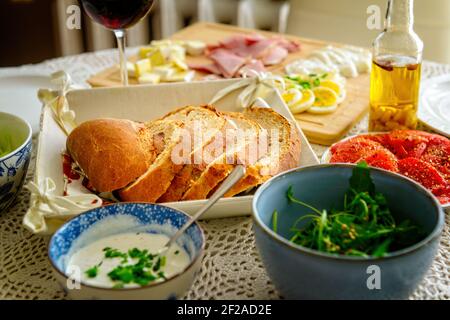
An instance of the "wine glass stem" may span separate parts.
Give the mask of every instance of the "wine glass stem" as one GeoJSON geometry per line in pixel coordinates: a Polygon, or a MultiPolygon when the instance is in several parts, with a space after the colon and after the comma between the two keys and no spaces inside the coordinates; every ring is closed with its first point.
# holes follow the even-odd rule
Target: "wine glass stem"
{"type": "Polygon", "coordinates": [[[120,62],[120,69],[122,85],[124,86],[128,86],[128,78],[127,61],[125,53],[126,41],[126,31],[124,30],[114,30],[115,36],[116,36],[118,45],[120,62]]]}

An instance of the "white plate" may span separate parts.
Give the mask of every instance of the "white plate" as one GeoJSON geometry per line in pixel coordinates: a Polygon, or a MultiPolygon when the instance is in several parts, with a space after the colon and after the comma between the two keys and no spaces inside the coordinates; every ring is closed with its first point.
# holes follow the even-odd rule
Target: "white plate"
{"type": "MultiPolygon", "coordinates": [[[[150,85],[110,88],[76,90],[69,92],[67,97],[70,108],[75,112],[77,124],[92,119],[110,117],[146,121],[158,118],[178,107],[189,105],[201,105],[209,102],[218,91],[241,80],[221,80],[219,81],[150,85]]],[[[51,193],[59,196],[63,194],[64,186],[61,153],[65,149],[66,137],[56,123],[48,106],[43,111],[43,117],[37,156],[35,179],[41,181],[47,177],[51,178],[56,184],[56,189],[51,193]]],[[[248,195],[221,199],[205,214],[204,219],[231,217],[251,214],[251,206],[253,195],[248,195]]],[[[300,129],[302,143],[299,166],[304,166],[318,164],[318,160],[302,131],[300,129]]],[[[298,126],[279,94],[269,96],[266,100],[272,108],[298,126]]],[[[205,204],[205,200],[164,203],[166,205],[181,210],[189,214],[195,213],[201,206],[205,204]]],[[[238,92],[234,92],[215,105],[219,110],[242,111],[236,102],[238,92]]],[[[47,223],[48,229],[41,232],[45,234],[53,233],[61,221],[52,223],[52,218],[48,218],[47,223]]],[[[71,195],[87,193],[87,189],[82,188],[71,195]]]]}
{"type": "Polygon", "coordinates": [[[1,111],[13,114],[27,121],[31,126],[34,134],[39,133],[39,126],[41,110],[41,103],[37,96],[38,89],[43,88],[51,88],[53,87],[50,81],[50,77],[42,75],[33,75],[10,75],[0,77],[0,111],[1,111]]]}
{"type": "MultiPolygon", "coordinates": [[[[320,160],[321,163],[324,164],[330,163],[331,156],[332,156],[331,152],[331,148],[338,143],[346,141],[355,137],[360,136],[358,135],[354,135],[343,139],[342,140],[337,142],[325,150],[320,160]]],[[[450,203],[448,203],[446,204],[441,206],[445,209],[450,211],[450,203]]],[[[364,133],[364,135],[369,135],[374,134],[372,135],[380,134],[380,132],[374,132],[370,133],[364,133]]]]}
{"type": "Polygon", "coordinates": [[[449,74],[425,80],[422,84],[420,102],[418,114],[418,118],[424,123],[432,129],[450,138],[450,74],[449,74]]]}

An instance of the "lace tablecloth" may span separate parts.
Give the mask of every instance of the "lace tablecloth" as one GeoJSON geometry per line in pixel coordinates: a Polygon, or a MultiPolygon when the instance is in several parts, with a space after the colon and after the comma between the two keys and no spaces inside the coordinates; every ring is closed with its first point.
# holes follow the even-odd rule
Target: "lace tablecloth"
{"type": "MultiPolygon", "coordinates": [[[[220,219],[200,222],[207,237],[206,252],[201,273],[190,290],[185,297],[189,299],[276,299],[280,297],[267,275],[255,247],[251,217],[220,219]]],[[[23,190],[10,210],[0,216],[0,298],[7,299],[65,299],[65,295],[53,277],[51,268],[47,258],[47,239],[33,235],[22,226],[22,219],[29,204],[29,193],[23,190]]],[[[0,69],[0,76],[11,74],[47,74],[59,70],[66,70],[77,83],[86,86],[84,81],[91,75],[115,63],[116,52],[108,50],[99,52],[50,60],[37,65],[0,69]]],[[[450,218],[447,211],[446,224],[442,237],[439,252],[434,263],[423,281],[411,298],[416,299],[450,299],[450,218]]],[[[425,78],[450,72],[450,66],[425,62],[423,70],[425,78]]],[[[349,134],[354,134],[367,130],[366,120],[362,120],[349,134]]],[[[317,145],[312,145],[319,158],[326,148],[317,145]]],[[[34,175],[34,162],[33,160],[28,173],[28,180],[34,175]]]]}

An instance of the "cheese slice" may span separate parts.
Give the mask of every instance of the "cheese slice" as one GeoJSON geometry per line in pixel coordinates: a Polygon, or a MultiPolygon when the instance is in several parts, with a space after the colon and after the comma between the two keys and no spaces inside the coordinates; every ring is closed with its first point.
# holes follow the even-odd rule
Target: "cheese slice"
{"type": "Polygon", "coordinates": [[[165,81],[170,82],[189,82],[193,80],[195,76],[195,71],[186,71],[184,72],[179,72],[175,73],[169,77],[166,78],[165,81]]]}
{"type": "Polygon", "coordinates": [[[159,83],[161,79],[160,75],[159,75],[155,73],[148,73],[143,75],[138,78],[138,82],[141,84],[155,84],[159,83]]]}
{"type": "Polygon", "coordinates": [[[141,76],[145,74],[150,72],[152,67],[151,66],[151,61],[147,58],[145,59],[138,60],[135,64],[135,76],[139,78],[141,76]]]}

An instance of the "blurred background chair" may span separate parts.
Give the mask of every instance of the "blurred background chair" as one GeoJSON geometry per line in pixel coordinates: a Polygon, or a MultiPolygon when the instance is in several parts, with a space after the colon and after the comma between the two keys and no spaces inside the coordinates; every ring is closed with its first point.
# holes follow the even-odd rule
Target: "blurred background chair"
{"type": "MultiPolygon", "coordinates": [[[[368,15],[367,8],[371,5],[378,5],[381,9],[381,16],[384,20],[388,0],[302,0],[291,0],[291,7],[288,24],[287,33],[294,34],[301,36],[370,47],[373,40],[381,30],[368,30],[366,23],[368,15]]],[[[414,9],[415,19],[415,30],[425,43],[424,58],[444,63],[450,63],[450,0],[416,0],[414,9]]]]}
{"type": "MultiPolygon", "coordinates": [[[[69,17],[73,12],[69,9],[78,4],[78,0],[0,0],[0,36],[4,39],[8,39],[8,44],[14,52],[0,51],[0,67],[39,62],[45,59],[76,54],[84,52],[101,50],[115,47],[116,43],[112,32],[94,23],[83,14],[81,29],[69,29],[66,24],[69,17]]],[[[282,32],[286,30],[289,5],[287,0],[158,0],[149,16],[128,32],[127,41],[128,46],[137,46],[149,43],[153,39],[166,38],[186,26],[199,21],[206,21],[238,25],[242,27],[252,28],[282,32]]]]}
{"type": "Polygon", "coordinates": [[[288,14],[289,14],[289,1],[259,0],[243,0],[239,2],[238,17],[238,25],[242,27],[249,28],[273,31],[283,33],[286,31],[288,14]]]}
{"type": "MultiPolygon", "coordinates": [[[[299,35],[301,36],[370,47],[372,41],[381,30],[369,30],[366,24],[368,15],[367,8],[371,5],[379,5],[382,20],[385,15],[387,0],[222,0],[157,0],[155,6],[148,17],[129,31],[127,41],[129,46],[137,46],[147,44],[150,40],[168,37],[182,28],[197,21],[205,21],[231,24],[245,27],[299,35]]],[[[78,0],[0,0],[0,36],[3,40],[2,45],[8,45],[0,51],[0,67],[5,66],[39,62],[45,59],[116,47],[112,32],[104,29],[87,18],[83,18],[81,30],[69,30],[66,26],[69,6],[78,4],[78,0]]],[[[450,0],[415,0],[415,28],[425,43],[425,58],[450,64],[450,0]]]]}

